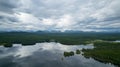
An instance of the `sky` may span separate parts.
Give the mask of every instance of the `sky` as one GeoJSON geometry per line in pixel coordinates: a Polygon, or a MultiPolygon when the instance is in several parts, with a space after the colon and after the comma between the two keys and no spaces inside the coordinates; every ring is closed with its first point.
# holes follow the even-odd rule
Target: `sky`
{"type": "Polygon", "coordinates": [[[97,31],[95,32],[104,31],[120,31],[120,0],[0,0],[0,31],[59,31],[63,32],[66,31],[97,31]]]}

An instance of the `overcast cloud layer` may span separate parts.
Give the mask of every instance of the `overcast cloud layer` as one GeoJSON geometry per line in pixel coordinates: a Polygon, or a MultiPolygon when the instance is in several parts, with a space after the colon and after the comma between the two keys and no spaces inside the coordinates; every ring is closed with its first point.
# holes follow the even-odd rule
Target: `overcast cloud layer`
{"type": "Polygon", "coordinates": [[[120,0],[0,0],[0,31],[35,31],[42,30],[42,31],[46,30],[51,31],[51,30],[64,31],[68,30],[81,31],[120,31],[120,0]]]}

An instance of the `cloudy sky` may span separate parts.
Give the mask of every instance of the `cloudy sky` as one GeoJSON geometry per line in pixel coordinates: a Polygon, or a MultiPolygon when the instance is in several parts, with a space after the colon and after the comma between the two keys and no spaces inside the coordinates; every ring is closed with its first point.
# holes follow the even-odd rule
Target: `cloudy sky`
{"type": "Polygon", "coordinates": [[[42,31],[46,30],[51,31],[51,30],[62,31],[62,32],[67,30],[82,31],[120,31],[120,0],[0,0],[0,31],[35,31],[42,30],[42,31]]]}

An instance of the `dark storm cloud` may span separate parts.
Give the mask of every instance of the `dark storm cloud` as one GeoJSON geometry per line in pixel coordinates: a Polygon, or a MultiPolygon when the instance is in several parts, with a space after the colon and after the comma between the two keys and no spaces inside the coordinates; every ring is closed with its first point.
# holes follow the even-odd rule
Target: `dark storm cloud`
{"type": "Polygon", "coordinates": [[[1,16],[0,15],[0,19],[3,19],[5,17],[1,16]]]}
{"type": "Polygon", "coordinates": [[[8,13],[10,13],[14,11],[12,10],[18,6],[18,1],[20,0],[0,0],[0,11],[8,13]]]}
{"type": "MultiPolygon", "coordinates": [[[[18,8],[19,2],[19,0],[0,0],[0,24],[2,28],[6,27],[8,27],[4,24],[9,24],[14,22],[18,22],[18,20],[14,15],[16,12],[14,9],[18,8]],[[3,26],[4,26],[5,27],[3,27],[3,26]]],[[[4,30],[5,29],[3,29],[3,30],[4,30]]]]}
{"type": "Polygon", "coordinates": [[[103,20],[104,22],[107,21],[111,21],[120,20],[120,16],[116,16],[118,17],[110,17],[106,18],[103,20]]]}
{"type": "Polygon", "coordinates": [[[7,17],[5,18],[12,22],[19,22],[19,20],[15,17],[7,17]]]}

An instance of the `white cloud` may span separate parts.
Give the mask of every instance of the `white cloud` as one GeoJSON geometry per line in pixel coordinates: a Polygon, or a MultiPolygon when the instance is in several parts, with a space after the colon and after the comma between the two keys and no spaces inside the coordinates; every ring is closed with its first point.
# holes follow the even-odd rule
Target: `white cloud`
{"type": "Polygon", "coordinates": [[[120,16],[119,10],[120,12],[120,6],[119,8],[120,1],[118,0],[116,0],[112,1],[114,0],[111,1],[107,3],[106,4],[102,9],[96,10],[97,11],[93,14],[91,16],[98,19],[100,21],[110,17],[113,17],[120,16]]]}
{"type": "Polygon", "coordinates": [[[10,2],[10,4],[9,3],[5,3],[10,5],[12,6],[10,7],[9,7],[2,3],[8,2],[6,1],[0,1],[0,3],[3,5],[0,7],[4,7],[8,9],[10,8],[11,13],[6,12],[6,10],[0,10],[0,29],[1,31],[12,30],[30,31],[45,30],[57,30],[61,31],[70,30],[82,30],[89,31],[93,30],[95,31],[99,29],[108,28],[113,29],[111,28],[115,28],[119,29],[120,23],[119,25],[120,19],[120,6],[119,8],[120,1],[118,0],[70,0],[72,1],[66,0],[59,0],[61,1],[55,0],[20,0],[19,3],[12,2],[13,1],[9,0],[10,2]],[[13,7],[16,6],[18,7],[13,7]],[[15,3],[15,5],[13,4],[15,3]]]}

